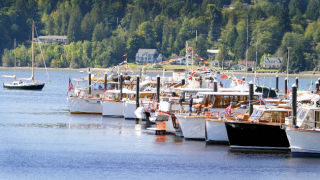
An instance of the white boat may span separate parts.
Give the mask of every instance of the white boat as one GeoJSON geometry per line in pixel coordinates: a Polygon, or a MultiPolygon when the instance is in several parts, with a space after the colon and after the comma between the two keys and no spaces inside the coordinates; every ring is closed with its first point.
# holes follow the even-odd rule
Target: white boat
{"type": "Polygon", "coordinates": [[[224,121],[220,120],[206,119],[205,124],[206,133],[206,137],[205,138],[207,142],[220,143],[225,143],[229,142],[228,137],[225,126],[224,121]]]}
{"type": "MultiPolygon", "coordinates": [[[[84,87],[88,85],[87,79],[84,78],[80,79],[74,79],[75,85],[75,87],[73,91],[68,93],[67,101],[70,113],[73,114],[102,114],[102,104],[104,90],[100,83],[95,83],[91,85],[91,94],[89,94],[89,90],[88,87],[84,87]]],[[[93,77],[93,75],[90,76],[93,77]]]]}
{"type": "Polygon", "coordinates": [[[123,101],[109,100],[104,100],[102,103],[102,115],[108,117],[123,118],[124,116],[124,108],[123,101]]]}
{"type": "MultiPolygon", "coordinates": [[[[226,129],[225,129],[223,117],[225,112],[226,107],[232,104],[232,100],[238,101],[242,101],[244,105],[247,105],[248,100],[249,96],[249,92],[228,92],[200,92],[196,95],[202,96],[202,104],[207,111],[207,114],[214,114],[218,116],[213,119],[202,112],[197,115],[193,113],[191,116],[183,115],[177,115],[178,122],[180,123],[181,129],[184,137],[190,139],[205,139],[209,142],[227,142],[226,129]]],[[[233,110],[233,114],[243,113],[247,111],[247,107],[239,104],[233,104],[233,108],[237,107],[238,108],[233,110]]],[[[255,99],[257,99],[261,93],[255,93],[255,99]]],[[[195,106],[192,107],[196,108],[195,106]]]]}
{"type": "Polygon", "coordinates": [[[102,100],[101,98],[97,98],[91,97],[93,98],[78,97],[70,96],[72,97],[68,97],[68,100],[69,110],[71,114],[102,114],[102,100]]]}
{"type": "Polygon", "coordinates": [[[297,113],[297,127],[286,127],[286,132],[290,145],[291,151],[293,156],[320,156],[320,145],[319,141],[320,137],[320,99],[318,94],[317,100],[315,100],[309,105],[304,105],[299,107],[297,113]]]}
{"type": "Polygon", "coordinates": [[[205,139],[205,117],[200,117],[184,115],[179,115],[178,114],[177,119],[180,124],[180,125],[184,138],[188,139],[203,140],[205,139]]]}

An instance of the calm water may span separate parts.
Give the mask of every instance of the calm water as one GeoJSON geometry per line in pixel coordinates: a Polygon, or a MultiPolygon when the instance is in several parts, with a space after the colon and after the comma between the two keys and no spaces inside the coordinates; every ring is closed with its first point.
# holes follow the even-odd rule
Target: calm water
{"type": "MultiPolygon", "coordinates": [[[[66,93],[69,77],[80,77],[82,73],[70,72],[58,72],[50,71],[51,82],[47,84],[42,91],[21,91],[0,89],[0,179],[183,179],[290,179],[318,179],[320,174],[320,159],[302,158],[292,158],[287,154],[266,154],[230,152],[227,146],[208,145],[200,141],[188,141],[172,136],[157,136],[149,134],[145,131],[135,130],[135,122],[121,119],[113,119],[92,115],[70,115],[67,110],[66,103],[66,93]]],[[[305,89],[309,88],[310,79],[300,79],[300,86],[305,89]]],[[[45,72],[36,72],[36,79],[46,80],[45,72]]],[[[31,72],[25,71],[18,71],[18,77],[29,77],[31,72]]],[[[265,78],[264,84],[274,86],[274,78],[265,78]]],[[[9,71],[0,71],[0,75],[9,74],[9,71]]],[[[0,83],[4,83],[5,78],[1,78],[0,83]]]]}

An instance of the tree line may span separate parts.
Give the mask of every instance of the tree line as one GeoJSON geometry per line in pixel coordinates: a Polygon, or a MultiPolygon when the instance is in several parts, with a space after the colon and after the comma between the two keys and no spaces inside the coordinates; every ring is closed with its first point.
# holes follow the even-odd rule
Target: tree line
{"type": "MultiPolygon", "coordinates": [[[[42,48],[46,64],[51,67],[107,67],[123,61],[122,55],[127,53],[128,61],[134,62],[136,52],[140,48],[156,48],[166,58],[178,55],[185,55],[185,42],[192,46],[200,57],[207,58],[207,49],[220,49],[219,55],[215,58],[221,60],[234,60],[234,63],[242,59],[255,60],[267,55],[284,57],[283,67],[286,67],[288,52],[290,52],[290,70],[295,71],[310,70],[317,66],[320,53],[320,47],[318,43],[320,39],[320,0],[314,0],[189,0],[56,0],[5,0],[0,2],[0,52],[2,56],[1,61],[2,66],[13,66],[13,38],[17,39],[16,57],[19,66],[30,66],[30,57],[31,21],[35,21],[39,35],[67,35],[67,45],[51,44],[43,44],[42,48]]],[[[36,60],[38,66],[43,66],[38,47],[37,51],[36,60]]]]}

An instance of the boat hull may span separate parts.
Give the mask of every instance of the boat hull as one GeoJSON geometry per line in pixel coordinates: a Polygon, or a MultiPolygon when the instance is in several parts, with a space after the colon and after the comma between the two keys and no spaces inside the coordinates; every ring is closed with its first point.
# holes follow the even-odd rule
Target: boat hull
{"type": "Polygon", "coordinates": [[[288,139],[290,143],[291,152],[293,156],[320,156],[320,145],[319,141],[320,135],[320,131],[310,130],[304,130],[296,129],[286,128],[286,132],[288,139]]]}
{"type": "Polygon", "coordinates": [[[123,118],[124,116],[124,106],[122,101],[103,101],[102,106],[102,115],[106,117],[123,118]]]}
{"type": "Polygon", "coordinates": [[[29,90],[42,90],[45,84],[46,83],[42,83],[30,84],[32,83],[25,85],[12,85],[8,83],[4,83],[3,86],[4,88],[9,89],[14,89],[29,90]]]}
{"type": "Polygon", "coordinates": [[[84,98],[74,97],[68,97],[68,101],[69,109],[70,113],[75,114],[102,114],[102,107],[101,100],[99,99],[84,98]]]}
{"type": "Polygon", "coordinates": [[[225,124],[228,136],[230,147],[233,149],[250,149],[273,150],[278,150],[285,151],[289,150],[289,142],[284,129],[282,129],[279,125],[261,124],[250,123],[240,122],[225,122],[225,124]]]}
{"type": "Polygon", "coordinates": [[[205,140],[205,119],[203,118],[199,118],[192,116],[178,116],[177,119],[180,124],[180,125],[184,138],[188,139],[201,140],[205,140]]]}
{"type": "Polygon", "coordinates": [[[206,130],[206,142],[209,143],[222,143],[226,144],[229,142],[227,133],[226,128],[224,122],[225,121],[218,121],[206,120],[205,124],[206,130]]]}

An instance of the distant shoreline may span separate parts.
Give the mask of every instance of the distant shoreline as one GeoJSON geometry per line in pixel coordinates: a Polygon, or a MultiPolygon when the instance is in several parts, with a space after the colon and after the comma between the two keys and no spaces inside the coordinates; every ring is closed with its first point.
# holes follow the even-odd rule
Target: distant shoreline
{"type": "MultiPolygon", "coordinates": [[[[315,73],[308,71],[304,72],[302,72],[298,74],[289,74],[289,77],[292,78],[298,77],[301,78],[320,78],[320,72],[315,72],[315,73]]],[[[47,68],[48,71],[55,71],[68,72],[66,71],[73,72],[81,72],[81,71],[85,72],[89,69],[87,68],[81,68],[77,69],[71,68],[47,68]]],[[[246,75],[246,73],[245,72],[233,71],[220,71],[220,75],[221,74],[225,73],[230,75],[231,74],[239,76],[247,76],[251,77],[255,75],[255,74],[251,72],[246,75]]],[[[264,73],[258,72],[257,75],[259,77],[274,77],[277,75],[280,77],[285,77],[288,75],[285,73],[264,73]]],[[[163,73],[163,69],[146,69],[147,74],[148,73],[163,73]]],[[[92,72],[100,72],[105,70],[107,68],[91,68],[92,72]]],[[[31,67],[17,67],[16,69],[19,71],[30,70],[31,72],[31,67]]],[[[8,70],[12,70],[15,68],[11,67],[4,67],[0,66],[0,71],[8,70]]],[[[35,70],[38,71],[45,71],[45,67],[36,67],[35,70]]],[[[166,73],[170,73],[174,70],[172,69],[168,69],[167,68],[166,73]]],[[[139,72],[139,70],[137,69],[131,69],[131,71],[135,72],[139,72]]]]}

